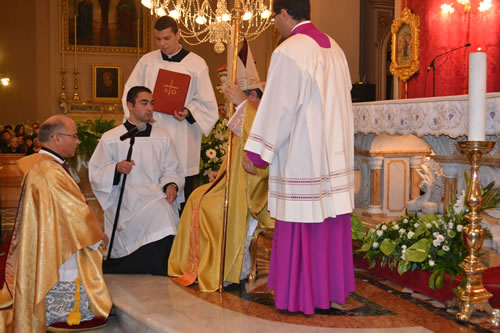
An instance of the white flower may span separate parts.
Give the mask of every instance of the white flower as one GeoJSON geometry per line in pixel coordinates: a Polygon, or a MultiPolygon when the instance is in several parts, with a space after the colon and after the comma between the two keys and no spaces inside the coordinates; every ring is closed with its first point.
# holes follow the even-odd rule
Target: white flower
{"type": "Polygon", "coordinates": [[[408,239],[410,239],[414,236],[414,232],[410,231],[409,231],[407,235],[408,239]]]}
{"type": "Polygon", "coordinates": [[[403,223],[406,223],[404,224],[408,223],[408,219],[405,218],[403,221],[403,223]]]}
{"type": "Polygon", "coordinates": [[[463,230],[463,226],[461,225],[457,225],[457,231],[460,232],[463,230]]]}
{"type": "Polygon", "coordinates": [[[417,222],[417,223],[414,224],[414,227],[417,228],[421,225],[417,222]]]}
{"type": "Polygon", "coordinates": [[[429,260],[429,266],[433,267],[435,264],[436,263],[432,260],[429,260]]]}
{"type": "Polygon", "coordinates": [[[406,230],[404,229],[400,229],[399,232],[402,236],[404,233],[406,233],[406,230]]]}
{"type": "Polygon", "coordinates": [[[449,251],[450,250],[449,246],[445,245],[443,245],[442,249],[445,251],[449,251]]]}
{"type": "Polygon", "coordinates": [[[439,240],[435,239],[433,241],[433,246],[436,247],[440,246],[441,242],[439,240]]]}
{"type": "Polygon", "coordinates": [[[453,222],[449,222],[448,224],[448,228],[451,229],[453,229],[454,225],[454,223],[453,222]]]}
{"type": "Polygon", "coordinates": [[[438,234],[436,238],[438,240],[441,242],[445,240],[443,239],[445,239],[443,235],[439,234],[438,234]]]}
{"type": "Polygon", "coordinates": [[[382,230],[385,230],[383,231],[387,230],[387,226],[386,225],[382,225],[382,230]]]}
{"type": "Polygon", "coordinates": [[[394,227],[394,230],[399,230],[400,228],[398,224],[397,223],[394,227]]]}
{"type": "Polygon", "coordinates": [[[215,158],[216,156],[216,151],[213,149],[207,149],[206,153],[205,153],[208,158],[211,159],[215,158]]]}
{"type": "Polygon", "coordinates": [[[377,230],[376,233],[378,237],[379,235],[379,237],[383,235],[383,230],[377,230]]]}
{"type": "Polygon", "coordinates": [[[435,238],[439,235],[439,232],[434,232],[433,235],[435,238]]]}
{"type": "Polygon", "coordinates": [[[403,244],[401,247],[403,250],[406,250],[407,246],[403,244]]]}
{"type": "Polygon", "coordinates": [[[379,243],[378,242],[374,242],[372,245],[373,248],[375,249],[379,247],[379,243]]]}
{"type": "Polygon", "coordinates": [[[432,226],[430,223],[427,223],[426,226],[429,230],[432,226]]]}

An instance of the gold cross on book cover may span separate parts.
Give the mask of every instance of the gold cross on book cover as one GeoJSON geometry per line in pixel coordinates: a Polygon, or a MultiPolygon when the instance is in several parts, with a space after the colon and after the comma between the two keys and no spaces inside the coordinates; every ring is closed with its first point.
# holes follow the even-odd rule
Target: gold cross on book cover
{"type": "Polygon", "coordinates": [[[179,111],[183,110],[185,103],[191,78],[190,75],[171,71],[163,69],[159,69],[159,71],[153,92],[154,106],[154,111],[163,113],[173,115],[175,111],[179,111]]]}

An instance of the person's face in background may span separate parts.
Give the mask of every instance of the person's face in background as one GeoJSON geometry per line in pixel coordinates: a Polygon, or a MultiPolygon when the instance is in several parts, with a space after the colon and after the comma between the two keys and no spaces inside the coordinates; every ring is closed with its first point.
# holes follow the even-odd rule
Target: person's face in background
{"type": "Polygon", "coordinates": [[[37,137],[33,139],[33,146],[36,148],[40,148],[41,146],[40,142],[38,137],[37,137]]]}
{"type": "Polygon", "coordinates": [[[33,144],[33,142],[31,138],[29,137],[28,136],[25,140],[25,143],[27,147],[31,147],[33,144]]]}
{"type": "Polygon", "coordinates": [[[9,142],[11,138],[11,134],[8,132],[4,132],[2,135],[2,140],[7,143],[9,143],[9,142]]]}
{"type": "Polygon", "coordinates": [[[12,137],[10,141],[10,147],[14,149],[19,147],[19,145],[18,138],[16,137],[12,137]]]}
{"type": "Polygon", "coordinates": [[[163,30],[159,31],[155,29],[155,39],[158,47],[164,54],[169,55],[175,54],[180,48],[179,44],[180,32],[174,33],[171,28],[168,28],[163,30]]]}

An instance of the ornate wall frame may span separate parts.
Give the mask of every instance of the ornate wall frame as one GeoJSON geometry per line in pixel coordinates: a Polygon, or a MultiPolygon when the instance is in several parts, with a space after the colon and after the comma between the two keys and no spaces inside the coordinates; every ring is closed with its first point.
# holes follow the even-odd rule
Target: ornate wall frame
{"type": "Polygon", "coordinates": [[[116,65],[93,65],[92,76],[92,101],[96,102],[111,103],[119,103],[122,96],[122,71],[120,66],[116,65]]]}
{"type": "Polygon", "coordinates": [[[395,19],[391,25],[392,41],[392,53],[391,57],[392,62],[390,66],[390,71],[393,75],[398,77],[405,82],[415,73],[419,70],[419,33],[420,19],[418,15],[412,13],[410,9],[406,7],[402,12],[400,17],[395,19]]]}
{"type": "MultiPolygon", "coordinates": [[[[118,45],[112,33],[108,36],[109,42],[105,43],[79,41],[76,47],[76,51],[81,53],[100,54],[144,54],[150,51],[151,47],[151,16],[149,11],[145,7],[141,5],[140,0],[129,0],[125,5],[135,4],[135,9],[127,12],[125,7],[121,12],[127,14],[134,13],[137,17],[137,22],[131,21],[129,16],[129,21],[124,23],[130,27],[135,25],[138,29],[129,28],[137,35],[134,44],[136,45],[124,46],[118,45]],[[137,36],[139,41],[139,45],[137,45],[137,36]]],[[[61,43],[63,52],[74,52],[75,45],[74,43],[75,19],[74,15],[75,9],[83,3],[87,2],[91,4],[90,8],[91,16],[86,22],[93,22],[89,28],[96,35],[97,31],[96,25],[102,21],[101,10],[98,0],[60,0],[62,34],[63,42],[61,43]]],[[[118,16],[118,7],[123,3],[118,0],[108,0],[108,12],[118,16]]],[[[124,30],[111,27],[115,31],[122,31],[124,30]]]]}

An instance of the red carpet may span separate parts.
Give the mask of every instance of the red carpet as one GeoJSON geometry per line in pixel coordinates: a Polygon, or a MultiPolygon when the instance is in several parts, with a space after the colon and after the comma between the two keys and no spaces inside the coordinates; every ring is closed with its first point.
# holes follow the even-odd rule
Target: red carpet
{"type": "MultiPolygon", "coordinates": [[[[369,262],[361,256],[354,255],[354,263],[355,267],[364,269],[373,274],[380,277],[406,287],[415,291],[443,302],[450,300],[454,297],[453,289],[461,283],[457,279],[450,285],[449,280],[449,276],[446,275],[442,289],[431,289],[428,284],[429,278],[432,272],[426,271],[407,272],[401,275],[396,270],[392,270],[387,266],[383,268],[377,264],[374,268],[369,269],[369,262]]],[[[495,308],[500,307],[500,267],[494,267],[487,270],[483,273],[483,285],[493,296],[490,300],[490,304],[495,308]]]]}

